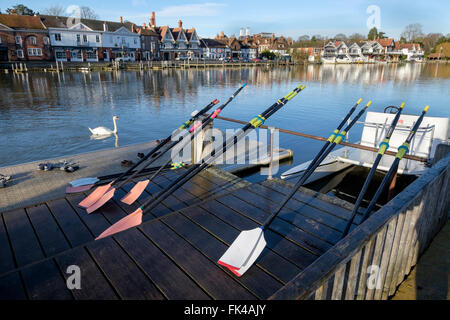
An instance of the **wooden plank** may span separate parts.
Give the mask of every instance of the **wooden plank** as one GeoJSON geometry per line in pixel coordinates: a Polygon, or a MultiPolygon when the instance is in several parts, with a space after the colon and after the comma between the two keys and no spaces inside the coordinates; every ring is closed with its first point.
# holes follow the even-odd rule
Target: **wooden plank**
{"type": "MultiPolygon", "coordinates": [[[[181,211],[184,215],[196,223],[216,237],[228,245],[232,243],[238,235],[240,231],[221,220],[201,207],[195,208],[188,208],[181,211]]],[[[293,278],[297,274],[302,270],[276,253],[267,246],[267,250],[264,250],[257,261],[257,265],[271,274],[281,281],[286,282],[293,278]]]]}
{"type": "Polygon", "coordinates": [[[19,272],[13,272],[15,273],[10,273],[0,278],[0,300],[26,300],[27,298],[26,293],[23,287],[20,277],[19,272]]]}
{"type": "Polygon", "coordinates": [[[145,299],[163,299],[163,296],[146,275],[140,269],[132,259],[117,244],[111,237],[107,237],[87,245],[88,250],[96,263],[101,269],[122,299],[138,300],[145,299]]]}
{"type": "Polygon", "coordinates": [[[32,300],[71,300],[73,297],[70,291],[67,287],[66,283],[57,266],[51,258],[50,260],[46,260],[22,269],[21,271],[29,298],[32,300]]]}
{"type": "Polygon", "coordinates": [[[231,299],[235,300],[246,299],[254,299],[255,297],[246,289],[237,283],[234,278],[222,270],[219,266],[208,259],[183,239],[172,231],[160,221],[153,222],[144,224],[140,227],[144,232],[167,255],[183,270],[211,296],[216,299],[231,299]]]}
{"type": "Polygon", "coordinates": [[[17,209],[12,211],[4,213],[3,215],[6,227],[11,243],[16,261],[18,267],[23,266],[29,263],[42,259],[44,255],[40,245],[24,209],[17,209]]]}
{"type": "Polygon", "coordinates": [[[28,214],[35,231],[44,250],[46,256],[51,256],[70,248],[70,246],[67,241],[64,235],[57,224],[51,213],[45,204],[43,204],[36,206],[27,208],[28,214]]]}
{"type": "Polygon", "coordinates": [[[6,272],[15,268],[14,255],[13,257],[12,249],[10,245],[8,237],[5,226],[3,220],[3,215],[0,215],[0,274],[6,272]]]}
{"type": "Polygon", "coordinates": [[[371,283],[373,287],[368,286],[366,292],[365,296],[365,300],[373,300],[373,297],[376,290],[382,291],[382,286],[378,287],[380,284],[380,276],[381,270],[380,265],[381,255],[382,255],[385,243],[387,226],[386,226],[376,234],[376,241],[373,255],[369,266],[373,267],[378,269],[374,272],[379,272],[377,273],[371,274],[372,277],[375,276],[375,283],[371,283]]]}
{"type": "Polygon", "coordinates": [[[348,276],[347,281],[347,285],[345,295],[345,299],[348,300],[354,300],[356,296],[355,291],[358,280],[359,271],[359,267],[361,262],[361,251],[360,249],[353,257],[350,262],[350,267],[348,276]]]}
{"type": "Polygon", "coordinates": [[[168,299],[183,300],[202,300],[209,299],[208,295],[191,279],[179,268],[150,241],[146,238],[140,230],[136,229],[132,229],[125,232],[120,233],[114,236],[118,242],[141,267],[168,299]]]}
{"type": "Polygon", "coordinates": [[[85,248],[81,247],[77,247],[56,257],[55,259],[66,281],[73,275],[73,271],[68,273],[68,266],[77,266],[80,270],[80,282],[81,288],[77,289],[75,288],[71,290],[76,300],[95,300],[99,299],[106,300],[114,300],[118,299],[118,296],[113,289],[87,252],[85,248]]]}
{"type": "Polygon", "coordinates": [[[66,199],[59,199],[52,201],[48,202],[47,204],[57,221],[60,227],[64,233],[70,243],[72,247],[81,245],[90,241],[94,239],[91,233],[80,219],[76,212],[74,210],[69,204],[66,199]]]}
{"type": "Polygon", "coordinates": [[[335,273],[334,275],[334,279],[331,298],[333,300],[342,300],[344,282],[345,276],[346,264],[342,264],[335,273]]]}
{"type": "MultiPolygon", "coordinates": [[[[317,256],[288,240],[275,233],[269,229],[265,231],[265,236],[268,248],[269,248],[300,268],[303,269],[315,260],[317,256]]],[[[226,206],[216,201],[211,201],[202,204],[201,207],[207,210],[211,213],[240,231],[252,229],[258,226],[259,224],[240,214],[236,214],[237,212],[226,206]]]]}
{"type": "Polygon", "coordinates": [[[83,209],[78,207],[77,204],[85,198],[85,195],[79,194],[75,195],[71,195],[66,197],[66,199],[71,206],[77,213],[80,218],[83,222],[88,228],[90,232],[94,237],[100,234],[111,225],[107,219],[101,214],[95,213],[89,214],[83,209]]]}
{"type": "MultiPolygon", "coordinates": [[[[217,262],[222,255],[228,248],[225,244],[183,216],[179,215],[171,215],[162,219],[162,221],[175,231],[187,241],[201,252],[214,263],[217,262]]],[[[265,299],[272,295],[277,290],[282,287],[282,283],[273,278],[258,267],[256,261],[256,265],[252,266],[242,277],[236,279],[260,298],[265,299]]],[[[224,270],[233,276],[231,272],[226,268],[219,266],[224,270]]]]}
{"type": "Polygon", "coordinates": [[[366,245],[364,248],[363,259],[361,264],[361,268],[358,286],[357,295],[357,300],[363,300],[365,296],[365,294],[367,287],[367,269],[369,265],[369,262],[371,259],[373,252],[375,241],[373,237],[366,245]]]}

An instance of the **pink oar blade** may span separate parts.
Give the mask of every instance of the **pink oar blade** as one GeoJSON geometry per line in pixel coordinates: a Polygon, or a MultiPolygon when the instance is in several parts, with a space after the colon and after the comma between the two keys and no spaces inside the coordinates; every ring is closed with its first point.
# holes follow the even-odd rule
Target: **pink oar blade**
{"type": "Polygon", "coordinates": [[[241,274],[240,274],[236,271],[240,269],[239,268],[229,265],[219,260],[218,259],[217,263],[227,268],[234,274],[239,277],[241,277],[241,274]]]}
{"type": "Polygon", "coordinates": [[[95,184],[87,184],[89,185],[85,185],[74,187],[67,187],[66,189],[66,193],[77,193],[86,191],[91,189],[94,185],[95,184]]]}
{"type": "Polygon", "coordinates": [[[96,238],[95,240],[99,240],[100,239],[114,234],[128,229],[132,227],[140,225],[142,223],[142,219],[143,215],[142,209],[139,208],[139,209],[128,215],[117,222],[107,229],[96,238]]]}
{"type": "Polygon", "coordinates": [[[108,192],[113,182],[110,182],[109,184],[102,186],[97,187],[91,194],[81,201],[78,205],[84,208],[87,208],[91,206],[95,203],[107,192],[108,192]]]}
{"type": "Polygon", "coordinates": [[[113,187],[112,187],[96,202],[92,205],[90,207],[86,208],[88,214],[92,213],[93,212],[102,206],[111,199],[114,195],[116,189],[113,187]]]}
{"type": "Polygon", "coordinates": [[[143,192],[147,186],[149,182],[148,178],[147,180],[140,181],[124,196],[121,200],[121,202],[131,205],[134,201],[136,201],[143,192]]]}

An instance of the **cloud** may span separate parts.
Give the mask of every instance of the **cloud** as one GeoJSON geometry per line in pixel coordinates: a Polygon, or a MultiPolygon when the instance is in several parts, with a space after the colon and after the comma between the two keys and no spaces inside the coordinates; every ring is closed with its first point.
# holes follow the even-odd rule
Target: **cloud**
{"type": "Polygon", "coordinates": [[[207,2],[202,4],[190,4],[174,6],[170,6],[162,9],[162,10],[156,12],[157,17],[189,17],[187,16],[196,17],[214,16],[220,13],[218,11],[227,5],[220,3],[207,2]]]}
{"type": "Polygon", "coordinates": [[[132,0],[131,2],[133,7],[137,7],[147,5],[146,0],[132,0]]]}

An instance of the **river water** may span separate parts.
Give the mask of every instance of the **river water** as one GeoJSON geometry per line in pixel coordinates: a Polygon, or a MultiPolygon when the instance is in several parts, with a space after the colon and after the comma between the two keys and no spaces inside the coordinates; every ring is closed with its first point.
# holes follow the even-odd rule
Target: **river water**
{"type": "MultiPolygon", "coordinates": [[[[242,120],[249,120],[301,83],[307,88],[265,123],[282,128],[327,137],[357,99],[363,98],[363,104],[372,99],[371,110],[382,112],[386,106],[406,102],[404,114],[419,114],[426,104],[430,105],[429,116],[450,117],[450,65],[424,64],[388,65],[314,65],[272,68],[258,67],[177,70],[173,69],[139,72],[125,71],[117,72],[0,74],[0,167],[32,161],[139,143],[167,136],[172,130],[186,120],[194,109],[199,109],[215,98],[224,102],[244,81],[248,84],[221,115],[242,120]],[[101,140],[91,139],[88,127],[104,126],[113,129],[113,115],[118,115],[118,140],[114,136],[101,140]]],[[[280,146],[294,151],[294,165],[312,158],[322,145],[316,141],[280,133],[280,146]]],[[[350,142],[358,142],[363,127],[355,126],[350,133],[350,142]]],[[[214,124],[221,129],[235,128],[240,125],[218,120],[214,124]]]]}

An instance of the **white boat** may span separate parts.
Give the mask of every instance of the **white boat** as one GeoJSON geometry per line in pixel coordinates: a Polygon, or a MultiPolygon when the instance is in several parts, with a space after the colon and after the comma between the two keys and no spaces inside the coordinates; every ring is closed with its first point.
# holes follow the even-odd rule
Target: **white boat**
{"type": "MultiPolygon", "coordinates": [[[[403,159],[400,163],[398,172],[400,174],[420,176],[427,168],[427,164],[432,162],[437,145],[442,143],[449,144],[450,130],[450,118],[432,117],[424,117],[423,121],[411,143],[409,154],[427,158],[427,163],[407,159],[403,159]]],[[[371,168],[378,153],[349,147],[340,147],[329,154],[305,183],[309,183],[320,179],[354,165],[371,168]]],[[[365,120],[362,135],[359,144],[366,146],[378,148],[379,144],[383,140],[395,114],[375,112],[367,112],[365,120]]],[[[418,116],[402,114],[390,141],[389,151],[397,152],[397,148],[404,142],[418,116]]],[[[281,179],[289,179],[299,177],[309,165],[310,161],[308,161],[292,168],[281,174],[281,179]]],[[[384,171],[388,171],[395,157],[388,155],[384,155],[378,166],[378,170],[384,171]]]]}

